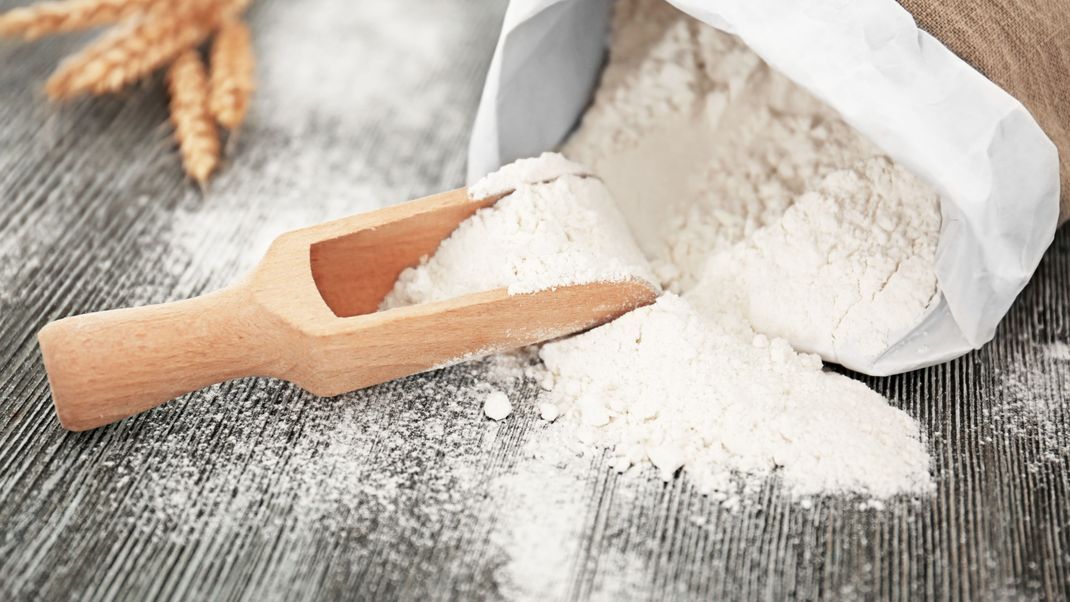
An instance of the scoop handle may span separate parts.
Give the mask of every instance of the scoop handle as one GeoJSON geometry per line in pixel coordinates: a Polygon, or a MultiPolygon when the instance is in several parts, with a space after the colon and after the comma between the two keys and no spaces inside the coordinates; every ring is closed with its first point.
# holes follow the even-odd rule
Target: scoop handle
{"type": "Polygon", "coordinates": [[[217,382],[244,376],[271,375],[281,355],[279,346],[266,337],[260,309],[244,286],[240,285],[192,299],[164,304],[106,311],[65,318],[48,324],[39,332],[38,337],[56,411],[63,426],[71,431],[81,431],[104,425],[149,409],[178,396],[217,382]]]}

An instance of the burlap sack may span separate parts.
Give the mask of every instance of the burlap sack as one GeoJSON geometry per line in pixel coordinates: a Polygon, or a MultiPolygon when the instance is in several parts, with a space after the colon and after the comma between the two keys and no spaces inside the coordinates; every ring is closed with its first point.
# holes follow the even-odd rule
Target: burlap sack
{"type": "Polygon", "coordinates": [[[965,61],[1013,95],[1026,106],[1059,149],[1061,169],[1061,201],[1060,224],[1070,219],[1070,0],[899,0],[900,4],[912,14],[920,26],[941,41],[965,61]]]}

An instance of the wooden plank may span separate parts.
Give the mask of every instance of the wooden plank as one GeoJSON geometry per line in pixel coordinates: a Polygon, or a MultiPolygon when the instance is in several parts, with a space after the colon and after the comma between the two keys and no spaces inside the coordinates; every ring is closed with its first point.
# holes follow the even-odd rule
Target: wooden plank
{"type": "Polygon", "coordinates": [[[733,512],[696,493],[685,478],[665,484],[648,473],[633,479],[612,473],[601,453],[578,456],[554,447],[558,432],[535,417],[536,382],[503,380],[491,362],[460,366],[332,399],[319,399],[278,380],[254,379],[215,386],[107,428],[74,435],[61,430],[53,414],[33,335],[47,320],[84,311],[183,298],[221,286],[251,267],[274,233],[461,185],[466,141],[504,4],[498,2],[375,0],[354,7],[339,0],[257,2],[251,16],[262,79],[248,127],[206,197],[182,179],[167,137],[164,99],[158,80],[120,97],[46,109],[38,89],[52,64],[79,44],[78,36],[0,49],[0,311],[0,599],[167,599],[516,598],[587,599],[708,598],[1065,598],[1070,588],[1070,483],[1070,363],[1050,357],[1050,343],[1070,341],[1070,234],[1063,232],[991,345],[958,361],[899,377],[864,380],[922,423],[939,488],[930,500],[892,500],[885,509],[861,508],[857,499],[828,498],[807,507],[785,500],[774,481],[757,494],[758,502],[733,512]],[[500,424],[486,422],[478,406],[486,381],[509,391],[518,413],[500,424]]]}

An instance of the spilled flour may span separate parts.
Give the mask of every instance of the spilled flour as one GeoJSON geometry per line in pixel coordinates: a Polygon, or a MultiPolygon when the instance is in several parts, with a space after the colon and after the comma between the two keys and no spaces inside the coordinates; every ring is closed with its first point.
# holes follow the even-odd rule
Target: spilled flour
{"type": "Polygon", "coordinates": [[[753,333],[749,342],[704,317],[685,301],[670,293],[660,298],[654,305],[640,308],[607,325],[578,336],[543,346],[540,355],[557,382],[551,394],[580,430],[580,436],[614,450],[616,467],[621,471],[643,462],[653,463],[667,481],[684,465],[699,490],[705,493],[731,492],[740,478],[755,484],[778,469],[787,490],[799,496],[839,491],[861,491],[880,498],[906,491],[925,491],[929,486],[928,457],[917,436],[917,424],[860,382],[823,370],[817,356],[795,353],[784,340],[753,333]]]}
{"type": "Polygon", "coordinates": [[[682,469],[702,492],[730,503],[775,475],[794,498],[827,493],[859,493],[874,499],[930,492],[929,459],[914,420],[861,383],[823,369],[820,358],[864,367],[917,324],[937,294],[934,259],[940,224],[938,195],[859,136],[830,109],[767,66],[736,38],[694,21],[660,0],[630,0],[617,3],[610,60],[592,106],[563,152],[584,162],[604,182],[580,176],[588,171],[550,153],[506,167],[473,186],[474,195],[517,190],[461,226],[434,256],[402,274],[383,307],[424,302],[502,286],[517,294],[566,283],[633,276],[656,279],[669,290],[658,301],[593,330],[541,347],[543,396],[536,408],[543,420],[559,423],[587,445],[610,450],[613,466],[624,473],[634,466],[651,465],[668,481],[682,469]],[[651,268],[638,268],[639,247],[651,268]]]}
{"type": "Polygon", "coordinates": [[[484,398],[483,407],[484,414],[489,418],[493,420],[503,420],[509,416],[513,410],[512,405],[507,395],[500,390],[494,389],[484,398]]]}
{"type": "MultiPolygon", "coordinates": [[[[786,341],[754,332],[736,307],[710,317],[676,294],[666,293],[652,306],[639,308],[610,323],[576,336],[544,345],[539,353],[547,371],[539,379],[546,392],[537,409],[544,420],[561,422],[583,442],[612,450],[614,467],[623,472],[634,465],[653,464],[667,481],[683,468],[702,492],[723,499],[733,499],[740,486],[752,490],[776,472],[791,495],[802,496],[832,492],[859,492],[878,498],[905,492],[925,492],[931,487],[927,456],[912,419],[859,382],[823,370],[818,356],[794,351],[786,341]]],[[[605,279],[650,274],[636,265],[637,251],[597,179],[564,175],[549,182],[512,181],[516,192],[465,221],[434,255],[402,274],[383,306],[425,302],[489,288],[512,287],[518,282],[528,282],[515,294],[565,281],[605,279]],[[622,260],[605,259],[614,249],[625,254],[622,260]],[[573,218],[572,204],[589,219],[573,218]],[[591,213],[592,199],[597,199],[599,210],[591,213]],[[530,264],[541,277],[530,278],[530,264]]],[[[484,402],[484,413],[493,420],[504,420],[513,408],[499,391],[491,391],[484,402]]],[[[521,168],[507,167],[488,178],[502,183],[504,174],[549,173],[530,164],[536,160],[559,165],[562,157],[548,153],[521,168]]]]}
{"type": "MultiPolygon", "coordinates": [[[[487,597],[497,590],[505,599],[607,599],[776,597],[777,592],[831,591],[833,596],[864,597],[868,590],[840,591],[828,583],[830,549],[843,573],[858,570],[864,582],[876,582],[890,565],[869,562],[875,537],[891,545],[971,492],[959,482],[961,474],[1003,488],[1003,478],[1045,485],[1046,463],[1070,458],[1065,437],[1070,409],[1070,356],[1065,329],[1009,358],[1004,345],[986,350],[997,361],[965,362],[945,379],[894,379],[904,398],[934,394],[929,428],[955,428],[930,446],[940,456],[941,502],[920,512],[905,496],[888,501],[889,514],[855,510],[862,500],[836,498],[790,503],[780,492],[814,484],[809,478],[775,477],[800,468],[788,454],[822,445],[822,474],[832,471],[850,435],[865,449],[887,449],[883,423],[867,424],[873,433],[838,432],[858,425],[851,418],[801,416],[829,432],[828,441],[791,444],[778,433],[805,432],[802,425],[757,426],[750,440],[731,439],[717,465],[701,465],[704,424],[683,430],[683,476],[662,484],[651,458],[669,467],[673,454],[619,445],[633,435],[669,433],[697,417],[683,413],[697,397],[669,398],[677,385],[654,391],[647,400],[660,407],[658,426],[632,430],[630,421],[644,409],[612,388],[618,376],[593,367],[639,365],[636,355],[662,349],[682,361],[689,351],[715,345],[786,373],[758,374],[771,383],[791,386],[788,375],[844,394],[840,407],[857,406],[867,415],[886,419],[905,446],[887,457],[899,475],[924,479],[922,459],[903,465],[903,450],[923,450],[907,418],[858,385],[819,371],[815,357],[795,353],[773,338],[744,334],[766,327],[697,313],[685,321],[693,295],[661,303],[620,323],[556,345],[558,376],[515,356],[495,356],[335,398],[321,400],[281,382],[257,379],[215,386],[97,434],[56,439],[55,461],[7,472],[8,500],[21,507],[8,523],[10,543],[44,521],[64,527],[58,547],[79,558],[169,558],[184,567],[201,567],[220,579],[190,580],[187,597],[238,597],[233,584],[248,584],[244,598],[309,597],[309,578],[330,592],[396,592],[396,597],[487,597]],[[761,484],[762,491],[738,504],[714,468],[744,464],[758,467],[737,477],[746,489],[761,484]],[[989,439],[989,456],[1039,471],[971,470],[975,442],[989,439]],[[980,407],[947,405],[958,374],[979,386],[980,407]],[[584,424],[579,392],[600,393],[607,426],[584,424]],[[107,541],[83,536],[94,528],[81,512],[90,510],[125,528],[107,541]],[[501,422],[485,417],[485,403],[494,389],[508,397],[513,411],[501,422]],[[753,572],[758,549],[773,551],[766,580],[753,572]],[[704,480],[727,488],[708,497],[693,495],[691,483],[704,480]],[[787,457],[756,455],[766,437],[787,457]],[[637,462],[622,475],[613,474],[608,463],[624,468],[629,448],[637,462]],[[76,512],[41,514],[59,499],[76,512]],[[702,324],[673,339],[669,325],[702,324]],[[72,446],[81,450],[75,465],[59,462],[72,446]],[[644,336],[637,342],[622,336],[638,322],[644,336]],[[239,559],[259,559],[251,574],[239,559]],[[761,588],[780,581],[784,590],[761,588]]],[[[443,35],[443,22],[495,21],[475,31],[495,31],[499,14],[478,6],[371,2],[361,11],[316,0],[311,7],[277,3],[264,12],[269,56],[260,112],[289,128],[243,150],[207,202],[194,194],[179,212],[171,238],[145,247],[153,279],[134,279],[130,304],[189,296],[228,282],[255,264],[277,233],[453,186],[462,175],[464,144],[477,89],[456,73],[481,74],[487,66],[440,50],[472,41],[443,35]],[[359,79],[323,56],[367,56],[359,79]],[[394,33],[414,31],[411,45],[394,33]],[[415,96],[434,99],[426,103],[402,102],[415,96]]],[[[716,198],[698,194],[709,171],[695,182],[696,197],[676,205],[655,197],[669,222],[653,221],[645,249],[676,292],[690,291],[704,274],[707,254],[730,250],[801,203],[801,187],[782,191],[782,180],[744,172],[723,175],[740,183],[739,194],[716,198]],[[763,203],[748,214],[738,207],[760,195],[763,203]],[[699,235],[699,224],[718,230],[714,238],[699,235]],[[690,276],[666,278],[667,269],[690,276]]],[[[813,145],[820,179],[840,147],[817,141],[810,122],[775,112],[747,117],[742,106],[732,122],[753,138],[745,153],[764,169],[811,153],[784,149],[813,145]]],[[[717,403],[703,404],[699,418],[716,413],[740,424],[750,400],[764,413],[779,410],[763,398],[727,399],[730,386],[758,389],[731,374],[717,403]]],[[[991,534],[1005,530],[998,500],[988,499],[976,516],[991,534]]],[[[635,200],[619,174],[598,172],[617,198],[635,200]]],[[[30,575],[41,554],[10,558],[9,573],[30,575]]],[[[20,241],[51,238],[32,233],[0,248],[17,264],[20,241]]],[[[1049,505],[1042,496],[1025,522],[1042,520],[1049,505]]],[[[884,465],[875,467],[871,487],[887,487],[884,465]]],[[[734,46],[728,61],[758,62],[734,46]]],[[[618,66],[627,39],[617,36],[613,63],[618,66]]],[[[693,384],[711,381],[712,373],[684,375],[693,384]]],[[[1035,320],[1029,303],[1019,307],[1024,322],[1035,320]]],[[[733,165],[737,157],[724,149],[717,160],[733,165]]],[[[632,228],[645,225],[625,206],[632,228]]],[[[618,0],[623,15],[640,5],[618,0]]],[[[784,99],[809,104],[809,96],[795,94],[784,99]]],[[[841,128],[840,121],[822,121],[822,129],[841,128]]],[[[810,164],[796,160],[790,169],[806,171],[810,164]]],[[[854,475],[851,465],[832,474],[854,475]]]]}

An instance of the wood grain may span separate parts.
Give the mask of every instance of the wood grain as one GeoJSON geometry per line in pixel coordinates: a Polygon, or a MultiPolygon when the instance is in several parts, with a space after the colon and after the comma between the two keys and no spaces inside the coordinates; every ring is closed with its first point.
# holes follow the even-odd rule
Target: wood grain
{"type": "Polygon", "coordinates": [[[220,287],[251,268],[275,233],[458,186],[462,183],[464,147],[503,8],[501,2],[380,0],[361,3],[360,11],[339,0],[257,3],[249,16],[261,59],[260,85],[234,157],[204,197],[183,180],[165,131],[166,99],[158,81],[120,97],[45,109],[39,89],[54,62],[77,46],[78,38],[0,48],[0,301],[0,599],[450,599],[544,597],[551,599],[1065,599],[1070,591],[1070,364],[1051,351],[1070,340],[1070,235],[1063,231],[992,344],[955,362],[898,377],[864,380],[922,422],[938,487],[931,500],[892,500],[885,509],[861,508],[856,499],[822,498],[808,508],[784,499],[774,481],[757,494],[759,502],[732,512],[697,494],[684,478],[665,484],[648,474],[629,479],[612,473],[599,453],[542,462],[529,451],[554,435],[532,408],[537,382],[498,380],[492,363],[458,366],[325,400],[273,379],[247,379],[205,389],[137,417],[88,433],[68,434],[55,419],[34,335],[48,320],[93,310],[185,298],[220,287]],[[483,419],[479,406],[485,380],[511,395],[517,412],[501,424],[483,419]],[[550,560],[557,579],[538,579],[533,567],[550,560]],[[531,499],[545,501],[547,511],[522,515],[531,499]]]}

